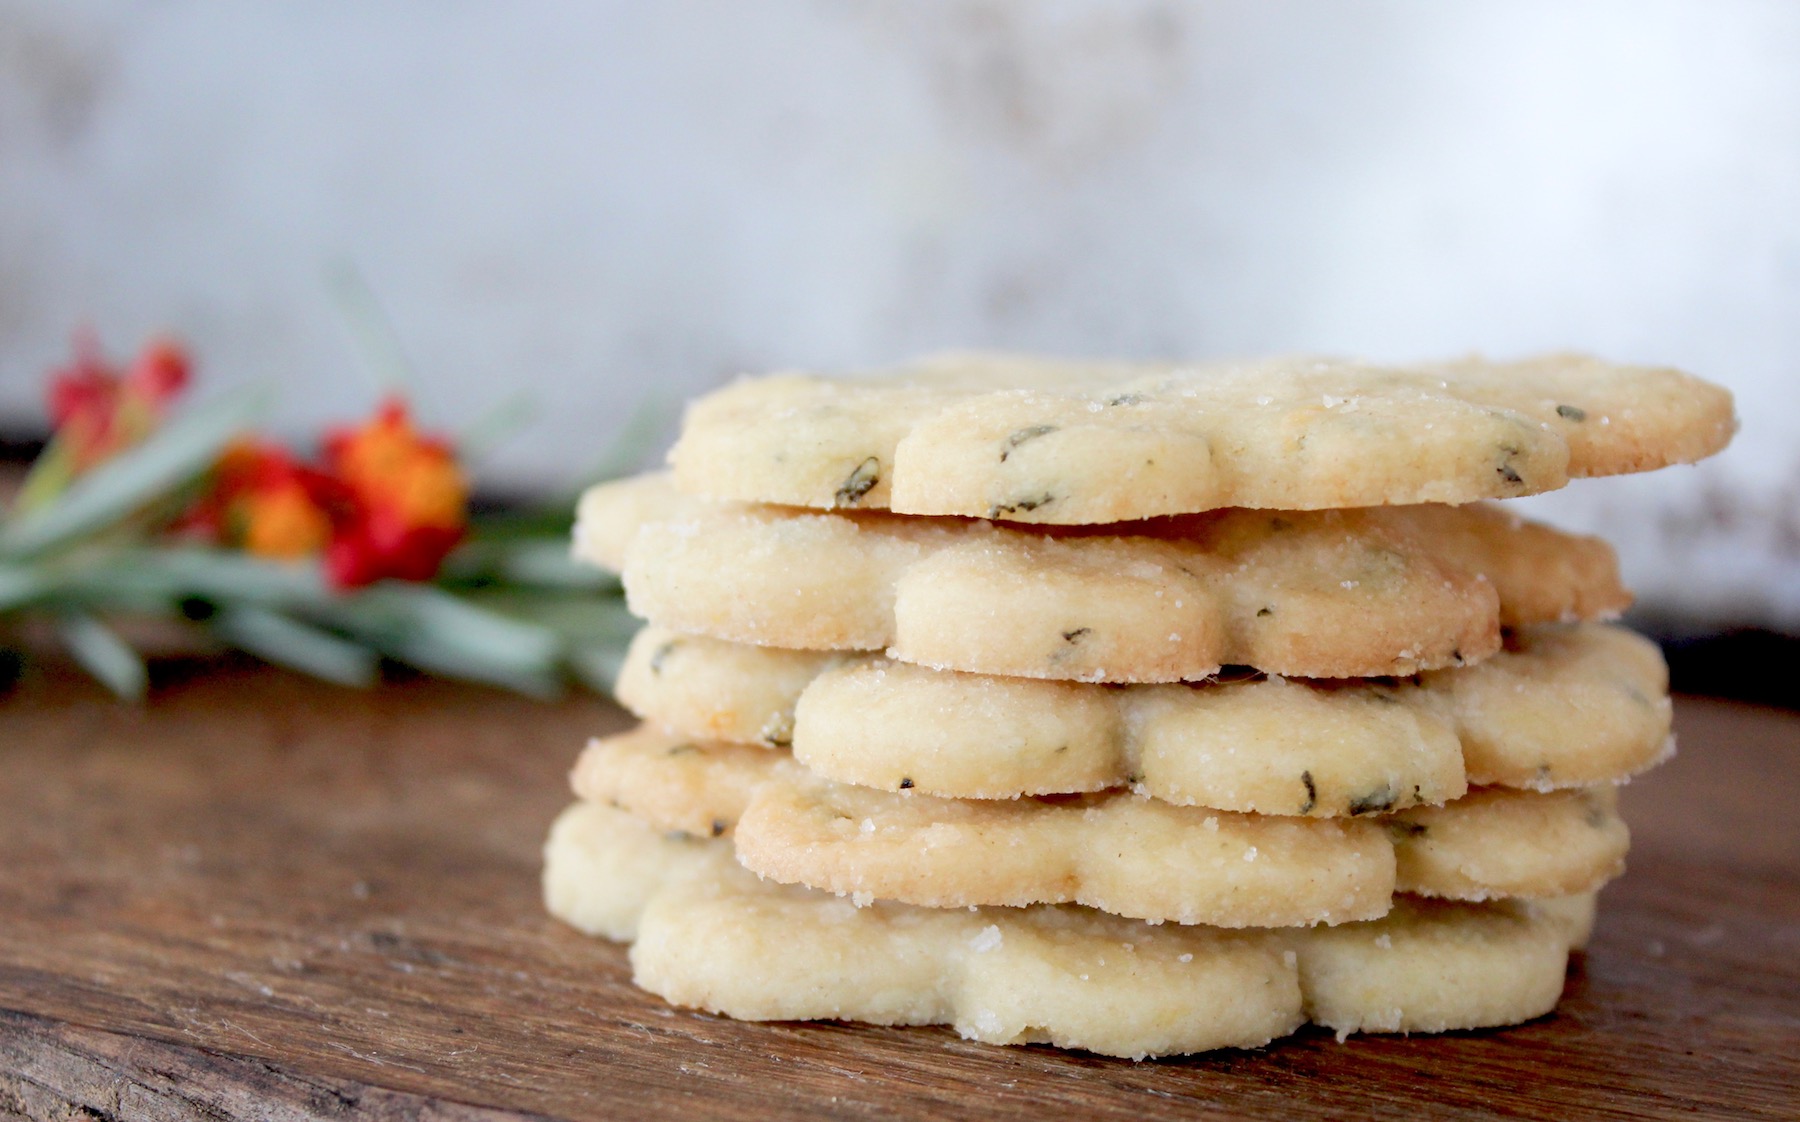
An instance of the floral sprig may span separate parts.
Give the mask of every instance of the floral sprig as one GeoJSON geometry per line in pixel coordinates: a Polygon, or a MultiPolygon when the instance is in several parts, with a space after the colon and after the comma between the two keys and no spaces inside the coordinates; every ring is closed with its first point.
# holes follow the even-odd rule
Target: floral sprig
{"type": "MultiPolygon", "coordinates": [[[[441,674],[549,696],[570,680],[607,688],[633,628],[613,579],[568,558],[573,491],[533,508],[472,514],[468,474],[456,440],[417,428],[405,398],[390,395],[365,422],[328,431],[314,454],[305,455],[255,432],[267,395],[245,391],[178,409],[193,379],[188,353],[172,339],[154,339],[121,369],[108,363],[91,335],[78,336],[73,361],[52,373],[46,398],[55,433],[27,474],[0,524],[0,643],[17,654],[22,636],[48,626],[72,656],[119,696],[141,697],[148,681],[144,659],[122,635],[122,626],[150,619],[328,680],[361,687],[378,681],[384,659],[441,674]]],[[[655,426],[641,416],[589,481],[633,467],[655,426]]]]}

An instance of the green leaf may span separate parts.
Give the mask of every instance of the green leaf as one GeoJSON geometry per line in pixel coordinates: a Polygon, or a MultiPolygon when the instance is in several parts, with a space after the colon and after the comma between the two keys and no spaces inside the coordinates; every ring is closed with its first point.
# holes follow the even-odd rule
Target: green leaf
{"type": "MultiPolygon", "coordinates": [[[[259,606],[291,611],[329,603],[337,597],[326,586],[317,563],[272,561],[235,551],[188,545],[145,545],[76,552],[30,567],[50,584],[41,599],[54,603],[65,603],[100,612],[175,611],[186,597],[197,597],[217,605],[259,606]]],[[[5,607],[5,567],[0,565],[0,608],[5,607]]]]}
{"type": "Polygon", "coordinates": [[[395,613],[404,620],[406,632],[426,637],[448,648],[474,653],[499,662],[522,665],[552,664],[560,651],[556,635],[548,629],[480,608],[431,586],[388,582],[370,587],[345,604],[358,601],[367,606],[395,613]]]}
{"type": "Polygon", "coordinates": [[[0,565],[0,611],[11,610],[37,599],[55,586],[55,581],[42,570],[30,567],[0,565]]]}
{"type": "Polygon", "coordinates": [[[325,631],[261,608],[240,607],[224,611],[212,621],[211,629],[229,644],[270,662],[339,684],[364,689],[377,681],[379,658],[373,651],[325,631]]]}
{"type": "Polygon", "coordinates": [[[98,620],[84,613],[68,613],[58,621],[58,633],[71,655],[91,674],[123,700],[141,700],[147,687],[147,672],[141,657],[111,630],[98,620]]]}
{"type": "Polygon", "coordinates": [[[640,467],[663,440],[675,417],[677,409],[672,398],[654,392],[642,398],[598,459],[566,494],[567,501],[556,504],[572,508],[579,494],[593,484],[621,476],[640,467]]]}
{"type": "Polygon", "coordinates": [[[327,287],[352,339],[353,347],[383,393],[403,395],[416,380],[415,371],[402,346],[389,318],[355,264],[349,261],[338,261],[328,268],[326,278],[327,287]]]}
{"type": "Polygon", "coordinates": [[[535,664],[509,663],[477,651],[453,648],[417,635],[398,636],[383,644],[385,652],[396,660],[431,673],[499,686],[534,697],[548,699],[560,692],[555,662],[535,664]]]}
{"type": "Polygon", "coordinates": [[[566,547],[573,527],[575,498],[571,497],[568,501],[527,509],[473,514],[470,519],[468,545],[480,546],[534,539],[550,539],[559,541],[566,547]]]}
{"type": "Polygon", "coordinates": [[[217,397],[175,418],[135,448],[99,466],[81,478],[52,503],[21,515],[0,528],[0,557],[21,558],[55,549],[118,521],[207,470],[230,441],[249,426],[266,405],[268,393],[260,388],[248,388],[217,397]]]}
{"type": "Polygon", "coordinates": [[[577,646],[571,649],[568,658],[569,669],[581,683],[598,692],[611,694],[624,660],[625,651],[623,646],[618,644],[591,644],[577,646]]]}
{"type": "Polygon", "coordinates": [[[492,587],[472,591],[466,595],[470,602],[513,618],[535,623],[552,630],[569,643],[612,643],[622,646],[643,624],[628,612],[621,598],[528,589],[492,587]]]}
{"type": "Polygon", "coordinates": [[[508,583],[547,588],[597,590],[618,588],[617,577],[590,564],[577,561],[573,556],[568,539],[564,538],[553,541],[528,541],[519,543],[506,551],[498,573],[508,583]]]}
{"type": "Polygon", "coordinates": [[[315,561],[276,561],[237,551],[202,547],[166,547],[144,551],[134,562],[136,566],[149,571],[176,595],[196,595],[221,603],[243,602],[280,607],[327,604],[339,598],[326,584],[320,565],[315,561]]]}
{"type": "Polygon", "coordinates": [[[617,577],[591,565],[576,561],[571,554],[567,529],[554,537],[525,537],[514,540],[485,541],[479,540],[466,542],[447,558],[440,575],[441,581],[452,584],[496,584],[560,590],[580,590],[602,593],[615,591],[618,586],[617,577]]]}
{"type": "Polygon", "coordinates": [[[339,600],[315,613],[329,624],[356,637],[393,658],[428,671],[500,685],[536,696],[554,695],[562,644],[553,630],[476,607],[434,587],[386,581],[339,600]]]}
{"type": "Polygon", "coordinates": [[[493,451],[496,446],[533,420],[537,412],[537,405],[528,392],[521,390],[509,396],[488,409],[455,438],[454,443],[459,461],[466,467],[483,459],[493,451]]]}
{"type": "Polygon", "coordinates": [[[18,512],[30,511],[46,505],[65,489],[75,475],[76,457],[67,439],[54,436],[33,462],[14,499],[13,509],[18,512]]]}

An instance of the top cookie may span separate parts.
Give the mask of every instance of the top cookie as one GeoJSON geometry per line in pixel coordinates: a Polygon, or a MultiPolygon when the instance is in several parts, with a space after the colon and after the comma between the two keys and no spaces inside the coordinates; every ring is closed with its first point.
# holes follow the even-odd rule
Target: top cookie
{"type": "Polygon", "coordinates": [[[1308,357],[1191,365],[1049,360],[990,354],[945,354],[864,377],[830,377],[793,373],[743,380],[693,402],[670,460],[681,489],[712,498],[1072,525],[1116,522],[1233,506],[1295,510],[1470,501],[1527,495],[1560,488],[1572,478],[1637,472],[1697,460],[1722,449],[1736,428],[1731,396],[1726,390],[1672,369],[1623,366],[1580,355],[1553,355],[1504,364],[1475,358],[1399,367],[1308,357]]]}

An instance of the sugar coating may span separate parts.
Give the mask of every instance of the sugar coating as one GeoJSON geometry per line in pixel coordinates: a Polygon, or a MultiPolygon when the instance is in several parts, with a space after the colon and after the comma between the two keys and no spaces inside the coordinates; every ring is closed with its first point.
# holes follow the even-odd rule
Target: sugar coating
{"type": "Polygon", "coordinates": [[[1629,839],[1610,787],[1541,793],[1484,788],[1448,805],[1352,819],[1274,817],[1181,807],[1119,791],[1053,800],[959,800],[849,786],[811,777],[782,752],[746,746],[695,744],[644,728],[590,743],[572,775],[578,797],[623,809],[661,828],[733,838],[740,862],[762,876],[851,896],[943,907],[1071,902],[1134,918],[1223,927],[1279,927],[1369,919],[1386,914],[1396,890],[1449,898],[1538,897],[1592,891],[1620,872],[1629,839]]]}
{"type": "Polygon", "coordinates": [[[637,937],[638,921],[647,903],[672,880],[702,869],[737,869],[728,847],[682,831],[657,830],[622,811],[592,803],[578,803],[565,809],[554,821],[547,840],[541,886],[548,911],[583,932],[616,941],[631,941],[637,937]]]}
{"type": "Polygon", "coordinates": [[[1630,832],[1618,814],[1616,789],[1604,786],[1533,793],[1486,787],[1442,807],[1416,807],[1394,815],[1390,828],[1396,835],[1396,878],[1401,887],[1429,895],[1466,900],[1519,896],[1546,897],[1588,892],[1623,873],[1630,832]]]}
{"type": "Polygon", "coordinates": [[[1168,802],[1266,814],[1332,816],[1444,802],[1461,796],[1470,784],[1549,790],[1623,780],[1660,761],[1669,750],[1671,717],[1666,667],[1656,645],[1618,626],[1540,625],[1514,633],[1503,651],[1474,666],[1426,672],[1417,679],[1329,681],[1254,678],[1197,685],[1100,686],[931,670],[870,655],[761,648],[647,627],[633,640],[617,685],[619,700],[648,722],[685,737],[793,748],[796,761],[823,777],[858,785],[967,799],[1085,792],[1127,785],[1168,802]]]}
{"type": "Polygon", "coordinates": [[[815,652],[738,644],[646,626],[632,638],[613,690],[622,704],[663,727],[695,738],[786,747],[794,737],[796,701],[813,681],[831,669],[866,657],[854,652],[815,652]]]}
{"type": "Polygon", "coordinates": [[[944,669],[1044,679],[1125,682],[1203,680],[1227,663],[1303,678],[1396,675],[1478,661],[1500,649],[1502,627],[1609,617],[1629,604],[1611,549],[1597,539],[1564,534],[1484,506],[1428,506],[1304,512],[1225,511],[1130,525],[1126,533],[1008,528],[985,523],[876,514],[805,514],[779,508],[707,503],[680,497],[662,475],[595,487],[582,501],[575,540],[578,557],[621,570],[632,611],[673,630],[758,645],[811,650],[883,650],[901,661],[944,669]]]}
{"type": "Polygon", "coordinates": [[[570,777],[571,787],[582,798],[627,809],[663,828],[703,837],[723,835],[732,829],[760,786],[781,778],[801,779],[805,774],[787,753],[771,753],[752,746],[723,743],[699,744],[641,728],[633,732],[591,741],[579,757],[570,777]]]}
{"type": "Polygon", "coordinates": [[[1384,919],[1309,930],[1232,932],[1200,927],[1152,926],[1071,906],[937,910],[879,901],[862,908],[826,893],[763,882],[734,865],[725,844],[672,838],[618,810],[579,803],[557,819],[546,848],[545,893],[550,912],[586,932],[635,942],[630,955],[636,983],[676,1004],[748,1020],[840,1019],[886,1024],[950,1024],[964,1037],[999,1044],[1047,1043],[1131,1058],[1263,1045],[1311,1020],[1340,1031],[1422,1032],[1517,1023],[1550,1011],[1561,993],[1568,952],[1592,906],[1591,896],[1542,907],[1518,903],[1456,904],[1402,898],[1384,919]]]}
{"type": "Polygon", "coordinates": [[[743,380],[691,403],[670,460],[681,488],[697,495],[829,509],[856,508],[1058,524],[1104,523],[1234,506],[1294,510],[1466,501],[1531,494],[1562,487],[1570,478],[1642,471],[1708,456],[1725,446],[1736,426],[1729,392],[1676,370],[1617,365],[1570,353],[1499,363],[1473,358],[1400,367],[1313,357],[1185,365],[1049,360],[994,354],[945,354],[884,371],[837,378],[795,372],[743,380]]]}

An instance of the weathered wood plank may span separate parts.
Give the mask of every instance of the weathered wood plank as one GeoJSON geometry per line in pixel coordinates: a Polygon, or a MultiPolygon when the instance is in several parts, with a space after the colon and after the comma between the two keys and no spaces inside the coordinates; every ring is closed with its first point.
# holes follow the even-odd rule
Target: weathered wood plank
{"type": "Polygon", "coordinates": [[[0,1012],[0,1110],[15,1118],[81,1120],[85,1122],[218,1122],[222,1119],[262,1119],[278,1122],[355,1118],[391,1122],[522,1122],[543,1116],[492,1110],[373,1087],[357,1082],[306,1077],[266,1061],[74,1026],[15,1013],[0,1012]]]}
{"type": "Polygon", "coordinates": [[[143,710],[117,706],[76,681],[31,680],[0,704],[0,1008],[27,1015],[0,1019],[0,1110],[31,1116],[106,1117],[108,1087],[148,1088],[123,1117],[304,1117],[352,1097],[363,1116],[465,1118],[477,1107],[564,1117],[770,1118],[788,1116],[1027,1117],[1058,1109],[1114,1118],[1499,1115],[1549,1118],[1796,1117],[1800,1075],[1800,771],[1800,715],[1699,701],[1682,702],[1683,755],[1626,791],[1637,840],[1628,877],[1604,895],[1601,930],[1556,1015],[1510,1031],[1338,1042],[1316,1031],[1264,1050],[1137,1065],[1038,1048],[998,1050],[961,1041],[948,1031],[744,1024],[672,1010],[633,989],[622,951],[571,933],[543,916],[535,887],[542,832],[565,799],[564,775],[583,737],[624,724],[616,709],[591,698],[545,706],[496,693],[419,681],[360,695],[269,672],[227,668],[172,685],[143,710]]]}

